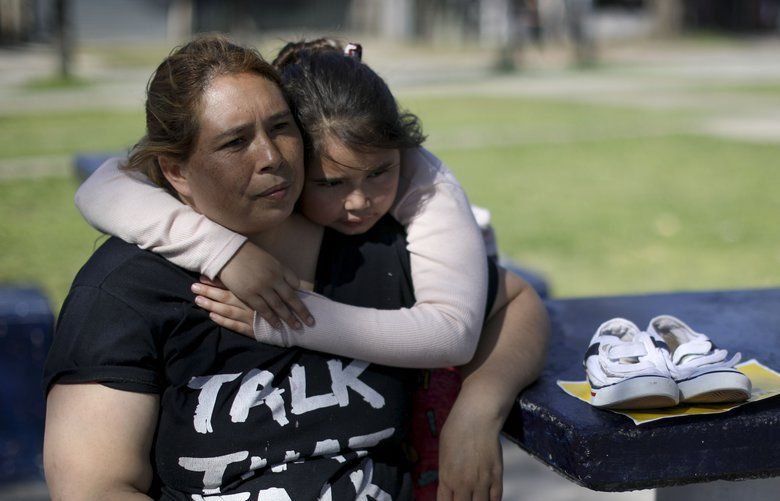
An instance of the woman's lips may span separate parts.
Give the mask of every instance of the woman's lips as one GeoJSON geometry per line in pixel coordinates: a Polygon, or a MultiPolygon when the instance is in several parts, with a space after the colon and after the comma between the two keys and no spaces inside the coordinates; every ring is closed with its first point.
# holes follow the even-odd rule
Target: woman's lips
{"type": "Polygon", "coordinates": [[[255,197],[258,198],[268,198],[276,200],[283,199],[286,195],[290,186],[290,183],[285,182],[274,186],[262,192],[255,197]]]}

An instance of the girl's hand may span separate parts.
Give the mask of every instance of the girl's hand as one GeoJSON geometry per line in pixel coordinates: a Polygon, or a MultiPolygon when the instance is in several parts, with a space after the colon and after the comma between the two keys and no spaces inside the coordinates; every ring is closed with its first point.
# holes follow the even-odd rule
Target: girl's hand
{"type": "Polygon", "coordinates": [[[459,396],[441,431],[439,449],[439,484],[437,494],[437,501],[498,501],[502,499],[503,479],[503,462],[501,445],[499,439],[500,425],[492,418],[482,418],[474,413],[475,409],[470,405],[457,405],[463,401],[459,396]]]}
{"type": "MultiPolygon", "coordinates": [[[[246,242],[223,268],[220,272],[219,277],[226,287],[242,300],[253,310],[275,328],[281,328],[280,317],[290,328],[301,329],[300,319],[310,326],[314,325],[314,320],[309,311],[295,292],[300,286],[299,280],[293,271],[283,265],[267,252],[250,242],[246,242]]],[[[251,327],[251,317],[249,322],[251,327]]]]}
{"type": "Polygon", "coordinates": [[[194,293],[198,294],[195,299],[196,304],[209,312],[210,318],[219,325],[250,337],[254,337],[253,326],[254,311],[240,300],[230,291],[220,287],[218,283],[212,282],[205,277],[201,277],[202,282],[193,284],[191,288],[194,293]]]}

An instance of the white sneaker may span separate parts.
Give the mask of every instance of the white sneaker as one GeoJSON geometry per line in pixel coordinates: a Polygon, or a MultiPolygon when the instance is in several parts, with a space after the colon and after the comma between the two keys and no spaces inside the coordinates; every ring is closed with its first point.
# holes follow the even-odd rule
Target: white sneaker
{"type": "Polygon", "coordinates": [[[591,404],[596,407],[620,409],[637,409],[670,407],[679,403],[679,393],[678,388],[669,371],[669,353],[662,339],[656,335],[643,332],[633,323],[626,319],[615,318],[603,323],[597,330],[585,355],[584,363],[588,380],[591,388],[591,404]]]}
{"type": "Polygon", "coordinates": [[[712,403],[735,402],[747,400],[751,394],[751,383],[749,378],[733,367],[742,358],[740,353],[735,354],[731,359],[727,359],[728,351],[724,349],[718,349],[706,335],[695,331],[682,321],[675,317],[667,315],[661,315],[651,320],[647,331],[664,339],[670,349],[671,355],[670,371],[679,388],[681,402],[692,403],[712,403]]]}

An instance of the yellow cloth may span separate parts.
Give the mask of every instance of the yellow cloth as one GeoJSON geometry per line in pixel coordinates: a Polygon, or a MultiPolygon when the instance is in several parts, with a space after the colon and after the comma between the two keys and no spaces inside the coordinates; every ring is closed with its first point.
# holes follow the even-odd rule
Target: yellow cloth
{"type": "MultiPolygon", "coordinates": [[[[746,375],[751,381],[752,387],[751,397],[746,401],[737,403],[711,404],[704,405],[700,404],[693,405],[683,404],[674,407],[659,409],[644,409],[635,411],[603,409],[627,416],[637,425],[658,420],[685,416],[722,413],[750,403],[755,402],[780,394],[780,374],[753,359],[735,366],[736,368],[746,375]]],[[[568,394],[590,404],[590,388],[587,381],[570,381],[558,380],[556,384],[568,394]]]]}

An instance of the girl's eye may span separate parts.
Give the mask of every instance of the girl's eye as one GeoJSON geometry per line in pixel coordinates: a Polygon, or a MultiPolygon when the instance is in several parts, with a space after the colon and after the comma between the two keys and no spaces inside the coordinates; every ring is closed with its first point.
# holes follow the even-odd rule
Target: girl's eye
{"type": "Polygon", "coordinates": [[[371,173],[366,177],[370,178],[377,178],[388,172],[388,169],[381,169],[371,173]]]}
{"type": "Polygon", "coordinates": [[[325,180],[316,182],[316,186],[328,188],[337,186],[341,184],[341,180],[336,180],[330,181],[325,180]]]}

